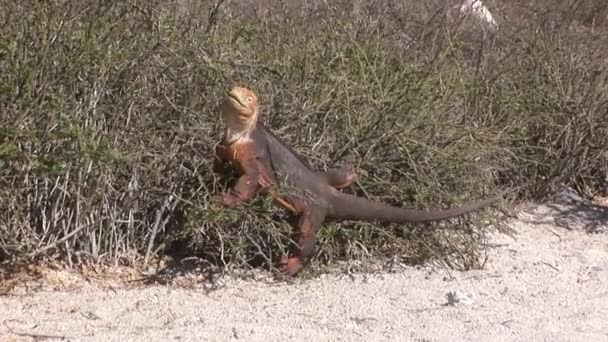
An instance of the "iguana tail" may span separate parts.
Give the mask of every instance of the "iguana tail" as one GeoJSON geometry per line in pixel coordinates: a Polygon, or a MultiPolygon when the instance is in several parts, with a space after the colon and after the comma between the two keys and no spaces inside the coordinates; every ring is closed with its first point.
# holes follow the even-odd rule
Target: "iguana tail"
{"type": "Polygon", "coordinates": [[[427,211],[397,207],[335,191],[332,197],[329,213],[329,216],[340,219],[351,220],[378,221],[388,223],[410,223],[441,220],[458,216],[489,206],[501,198],[503,194],[497,195],[487,199],[472,203],[459,207],[445,210],[427,211]]]}

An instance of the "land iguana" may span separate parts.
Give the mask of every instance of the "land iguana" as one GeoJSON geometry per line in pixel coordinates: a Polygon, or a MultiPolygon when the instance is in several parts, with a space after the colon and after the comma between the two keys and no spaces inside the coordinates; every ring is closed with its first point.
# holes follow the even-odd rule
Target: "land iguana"
{"type": "Polygon", "coordinates": [[[216,146],[214,168],[217,173],[229,167],[235,168],[238,178],[233,187],[221,197],[224,206],[231,206],[252,199],[257,192],[262,191],[270,195],[275,203],[291,212],[298,217],[295,241],[297,245],[288,257],[283,258],[280,264],[282,271],[292,276],[299,272],[311,254],[315,241],[315,235],[325,219],[377,221],[385,223],[409,223],[441,220],[458,216],[486,207],[499,199],[501,195],[456,208],[434,211],[427,211],[397,207],[344,193],[338,190],[351,185],[356,178],[353,167],[345,167],[324,172],[314,171],[311,166],[305,159],[284,143],[259,121],[258,99],[253,91],[242,87],[234,87],[228,91],[227,95],[219,107],[225,130],[221,142],[216,146]],[[295,188],[300,194],[280,194],[274,186],[295,188]]]}

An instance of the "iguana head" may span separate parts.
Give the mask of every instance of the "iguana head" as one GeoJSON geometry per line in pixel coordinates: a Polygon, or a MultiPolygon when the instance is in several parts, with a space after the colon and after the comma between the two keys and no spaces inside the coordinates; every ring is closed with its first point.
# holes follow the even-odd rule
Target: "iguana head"
{"type": "Polygon", "coordinates": [[[258,113],[258,99],[254,92],[244,87],[235,87],[229,90],[226,97],[220,106],[220,110],[224,124],[228,133],[227,137],[229,141],[233,141],[247,134],[256,121],[258,113]]]}

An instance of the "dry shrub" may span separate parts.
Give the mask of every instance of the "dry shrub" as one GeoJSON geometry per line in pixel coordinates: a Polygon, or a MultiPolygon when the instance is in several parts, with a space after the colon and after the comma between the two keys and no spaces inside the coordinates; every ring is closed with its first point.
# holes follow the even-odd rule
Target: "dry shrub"
{"type": "MultiPolygon", "coordinates": [[[[212,150],[221,132],[216,106],[226,88],[238,83],[252,87],[260,96],[263,120],[320,170],[352,159],[361,178],[348,192],[391,203],[425,208],[454,205],[510,187],[524,186],[519,198],[539,199],[554,187],[567,183],[588,194],[607,193],[607,93],[608,7],[603,0],[484,2],[493,10],[501,29],[490,32],[470,18],[461,18],[445,1],[343,1],[327,2],[251,1],[204,3],[193,1],[31,1],[3,0],[0,23],[0,261],[26,261],[55,256],[67,262],[97,262],[137,264],[158,255],[197,256],[210,266],[269,264],[276,260],[288,242],[290,229],[283,214],[262,198],[233,209],[221,209],[214,199],[227,185],[211,173],[212,150]]],[[[396,254],[415,263],[436,256],[462,268],[478,266],[483,233],[479,220],[461,219],[443,224],[450,229],[432,229],[428,226],[396,226],[351,222],[327,224],[321,232],[317,260],[396,254]]]]}

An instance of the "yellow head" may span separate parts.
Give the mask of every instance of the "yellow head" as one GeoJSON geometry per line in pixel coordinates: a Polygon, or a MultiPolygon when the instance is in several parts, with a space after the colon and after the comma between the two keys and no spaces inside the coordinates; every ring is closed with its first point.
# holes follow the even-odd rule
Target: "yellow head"
{"type": "Polygon", "coordinates": [[[220,111],[226,128],[234,134],[244,133],[246,131],[254,124],[257,119],[258,111],[258,100],[254,92],[244,87],[234,87],[228,92],[226,97],[220,106],[220,111]]]}

